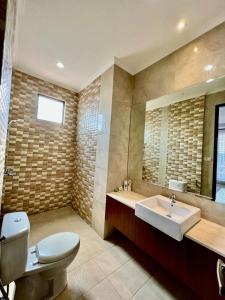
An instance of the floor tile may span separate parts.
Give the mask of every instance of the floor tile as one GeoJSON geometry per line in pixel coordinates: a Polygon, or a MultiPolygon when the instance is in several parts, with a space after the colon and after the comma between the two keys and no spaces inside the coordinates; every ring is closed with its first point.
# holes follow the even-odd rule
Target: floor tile
{"type": "Polygon", "coordinates": [[[105,300],[103,299],[112,300],[120,300],[121,298],[117,292],[108,279],[106,279],[100,283],[88,292],[85,294],[84,294],[82,299],[85,300],[105,300]]]}
{"type": "Polygon", "coordinates": [[[82,293],[80,294],[85,294],[88,290],[92,288],[100,282],[105,278],[105,276],[103,272],[100,268],[95,261],[92,260],[80,266],[79,266],[72,271],[71,271],[69,275],[70,277],[70,282],[74,289],[78,290],[82,293]]]}
{"type": "Polygon", "coordinates": [[[177,298],[175,298],[165,289],[153,278],[151,278],[142,288],[138,290],[136,294],[130,299],[134,300],[173,300],[177,298]]]}
{"type": "Polygon", "coordinates": [[[134,261],[130,260],[119,269],[112,274],[109,278],[114,287],[118,292],[120,295],[122,299],[129,299],[146,283],[149,278],[149,274],[142,268],[136,263],[134,261]]]}
{"type": "Polygon", "coordinates": [[[77,255],[76,257],[73,261],[68,268],[68,270],[69,272],[73,270],[77,267],[82,265],[87,262],[91,259],[90,256],[87,255],[84,251],[80,250],[79,250],[77,255]]]}
{"type": "Polygon", "coordinates": [[[75,259],[68,268],[68,284],[65,290],[57,298],[57,300],[118,300],[122,299],[145,300],[170,300],[174,299],[179,300],[192,300],[196,299],[187,288],[183,285],[174,277],[167,272],[154,261],[147,257],[131,242],[122,235],[117,232],[106,241],[101,239],[91,226],[81,219],[75,211],[69,207],[59,209],[35,215],[29,216],[31,222],[30,245],[37,243],[39,240],[51,234],[64,231],[71,231],[80,235],[81,246],[75,259]]]}
{"type": "Polygon", "coordinates": [[[130,259],[129,255],[128,255],[124,252],[118,247],[113,247],[107,250],[95,257],[95,260],[100,267],[103,271],[105,275],[109,275],[130,259]]]}

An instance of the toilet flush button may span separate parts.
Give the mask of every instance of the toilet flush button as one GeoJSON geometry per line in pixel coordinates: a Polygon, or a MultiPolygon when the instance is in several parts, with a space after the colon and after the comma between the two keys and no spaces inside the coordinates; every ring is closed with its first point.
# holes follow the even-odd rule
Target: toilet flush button
{"type": "Polygon", "coordinates": [[[16,222],[16,223],[21,221],[21,218],[18,218],[13,221],[16,222]]]}

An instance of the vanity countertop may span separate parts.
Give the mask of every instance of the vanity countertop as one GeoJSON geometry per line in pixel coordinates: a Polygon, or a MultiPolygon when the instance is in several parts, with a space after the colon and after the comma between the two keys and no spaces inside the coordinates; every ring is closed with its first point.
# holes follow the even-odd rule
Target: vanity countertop
{"type": "Polygon", "coordinates": [[[107,195],[116,200],[128,206],[133,209],[135,209],[135,203],[142,200],[147,198],[147,197],[137,193],[130,191],[123,191],[119,192],[112,192],[107,194],[107,195]]]}
{"type": "MultiPolygon", "coordinates": [[[[205,219],[202,219],[188,231],[184,235],[191,240],[192,240],[214,252],[224,257],[225,257],[225,227],[205,219]]],[[[140,194],[133,192],[129,192],[123,191],[121,192],[116,192],[108,193],[107,195],[116,200],[128,206],[133,209],[135,209],[135,203],[142,200],[148,198],[140,194]]]]}
{"type": "Polygon", "coordinates": [[[201,219],[200,222],[199,222],[188,231],[185,234],[186,237],[194,241],[224,257],[225,257],[225,227],[205,219],[201,219]]]}

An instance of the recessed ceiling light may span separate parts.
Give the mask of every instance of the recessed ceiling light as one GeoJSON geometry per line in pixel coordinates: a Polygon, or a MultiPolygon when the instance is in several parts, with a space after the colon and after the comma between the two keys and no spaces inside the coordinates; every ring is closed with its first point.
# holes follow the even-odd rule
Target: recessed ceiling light
{"type": "Polygon", "coordinates": [[[197,53],[198,51],[198,47],[194,47],[193,52],[197,53]]]}
{"type": "Polygon", "coordinates": [[[213,65],[211,64],[209,64],[205,66],[204,69],[206,71],[211,71],[213,69],[213,65]]]}
{"type": "Polygon", "coordinates": [[[57,62],[57,64],[56,64],[59,69],[63,69],[64,68],[64,64],[61,62],[57,62]]]}
{"type": "Polygon", "coordinates": [[[177,25],[177,30],[179,31],[183,30],[186,24],[186,20],[184,19],[182,19],[182,21],[181,19],[177,25]]]}
{"type": "Polygon", "coordinates": [[[214,78],[211,78],[207,80],[206,83],[209,83],[214,81],[214,78]]]}

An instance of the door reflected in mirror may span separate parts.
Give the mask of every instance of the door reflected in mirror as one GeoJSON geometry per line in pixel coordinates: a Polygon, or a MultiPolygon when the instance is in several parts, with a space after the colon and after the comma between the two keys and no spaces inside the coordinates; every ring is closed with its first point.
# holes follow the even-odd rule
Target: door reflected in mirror
{"type": "Polygon", "coordinates": [[[216,105],[215,131],[215,165],[214,192],[213,190],[215,200],[221,203],[225,203],[225,104],[216,105]]]}

